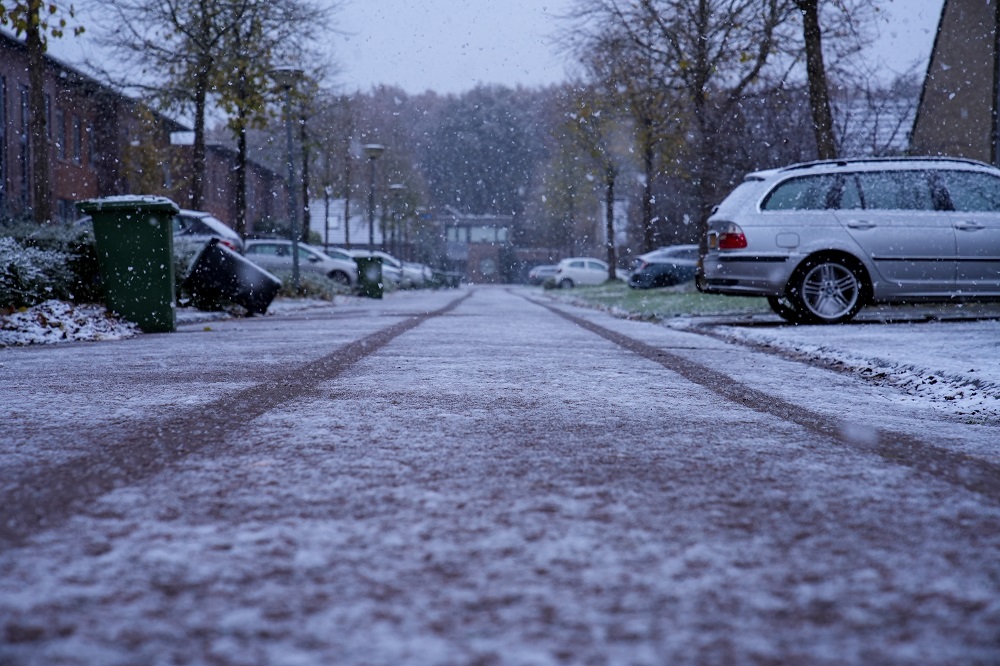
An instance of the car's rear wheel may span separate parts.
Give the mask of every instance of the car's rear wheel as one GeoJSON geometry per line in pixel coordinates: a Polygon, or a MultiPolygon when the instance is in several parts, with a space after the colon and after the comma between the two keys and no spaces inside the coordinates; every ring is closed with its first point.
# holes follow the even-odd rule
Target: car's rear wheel
{"type": "Polygon", "coordinates": [[[861,270],[839,257],[815,257],[806,260],[796,272],[790,283],[788,293],[789,301],[804,323],[834,324],[847,321],[854,317],[863,305],[864,281],[861,270]]]}
{"type": "Polygon", "coordinates": [[[559,283],[560,288],[565,289],[569,289],[574,287],[574,284],[572,280],[568,278],[563,278],[559,283]]]}
{"type": "Polygon", "coordinates": [[[343,286],[350,286],[351,283],[350,278],[345,272],[341,271],[333,271],[328,274],[329,278],[336,283],[343,286]]]}
{"type": "Polygon", "coordinates": [[[767,301],[772,311],[790,323],[802,323],[803,320],[800,312],[796,310],[790,299],[784,296],[768,296],[767,301]]]}

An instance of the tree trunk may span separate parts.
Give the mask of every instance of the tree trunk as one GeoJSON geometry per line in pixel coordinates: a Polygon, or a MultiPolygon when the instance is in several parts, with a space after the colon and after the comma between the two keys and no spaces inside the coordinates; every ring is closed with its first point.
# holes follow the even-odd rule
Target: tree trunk
{"type": "Polygon", "coordinates": [[[822,37],[818,14],[818,0],[795,0],[796,5],[802,14],[807,66],[808,88],[818,155],[819,159],[833,159],[837,157],[833,129],[833,124],[822,49],[822,37]]]}
{"type": "Polygon", "coordinates": [[[642,199],[642,229],[643,233],[642,244],[643,252],[654,250],[655,234],[653,216],[653,204],[654,158],[654,143],[652,135],[652,121],[647,119],[643,121],[642,156],[644,175],[644,181],[642,199]]]}
{"type": "Polygon", "coordinates": [[[29,15],[26,21],[26,39],[25,43],[28,54],[29,96],[28,144],[30,148],[31,166],[31,186],[33,218],[36,223],[50,222],[52,215],[52,210],[47,112],[44,88],[44,55],[45,47],[39,27],[41,0],[31,0],[29,7],[29,15]]]}
{"type": "Polygon", "coordinates": [[[246,186],[247,182],[247,135],[246,126],[247,122],[245,112],[240,110],[240,128],[237,135],[237,152],[235,206],[235,230],[241,237],[245,237],[248,231],[246,222],[247,208],[246,186]]]}
{"type": "Polygon", "coordinates": [[[190,194],[190,207],[195,210],[202,210],[204,205],[204,180],[206,168],[205,118],[208,84],[206,67],[197,77],[195,95],[194,141],[192,155],[192,176],[190,194]]]}
{"type": "Polygon", "coordinates": [[[300,118],[300,139],[302,154],[302,226],[300,229],[300,237],[302,242],[308,243],[309,233],[311,222],[311,218],[309,204],[309,167],[310,157],[307,132],[306,121],[304,116],[300,118]]]}
{"type": "Polygon", "coordinates": [[[614,232],[614,191],[617,174],[617,170],[613,164],[608,163],[605,167],[606,197],[605,205],[606,209],[607,260],[608,266],[608,280],[616,280],[616,268],[617,262],[614,232]]]}

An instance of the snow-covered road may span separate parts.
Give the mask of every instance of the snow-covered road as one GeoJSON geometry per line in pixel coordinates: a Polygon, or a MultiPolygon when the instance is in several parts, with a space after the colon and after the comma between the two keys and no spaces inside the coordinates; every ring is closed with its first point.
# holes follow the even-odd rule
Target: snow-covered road
{"type": "Polygon", "coordinates": [[[177,334],[140,336],[123,342],[0,350],[0,664],[464,664],[997,663],[1000,659],[1000,462],[997,425],[899,399],[897,390],[699,334],[549,303],[536,290],[479,288],[463,292],[414,293],[289,316],[185,326],[177,334]]]}

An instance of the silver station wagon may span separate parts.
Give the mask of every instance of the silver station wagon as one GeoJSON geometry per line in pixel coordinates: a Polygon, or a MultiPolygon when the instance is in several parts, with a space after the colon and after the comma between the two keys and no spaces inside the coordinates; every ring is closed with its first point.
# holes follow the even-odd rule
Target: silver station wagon
{"type": "Polygon", "coordinates": [[[895,158],[822,161],[751,173],[711,214],[701,253],[696,284],[701,292],[766,296],[773,311],[795,323],[837,323],[849,320],[864,306],[877,303],[965,300],[1000,300],[1000,169],[976,161],[946,158],[895,158]]]}

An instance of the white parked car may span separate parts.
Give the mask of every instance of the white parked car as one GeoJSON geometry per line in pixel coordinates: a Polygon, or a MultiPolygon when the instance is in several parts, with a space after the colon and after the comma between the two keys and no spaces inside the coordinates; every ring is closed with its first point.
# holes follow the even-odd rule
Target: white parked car
{"type": "Polygon", "coordinates": [[[969,300],[1000,300],[1000,168],[969,160],[926,157],[819,161],[752,173],[719,205],[708,221],[697,284],[701,292],[764,296],[778,315],[795,323],[837,323],[849,320],[867,304],[969,300]]]}
{"type": "MultiPolygon", "coordinates": [[[[564,259],[558,263],[554,279],[555,284],[562,288],[570,288],[580,285],[595,285],[602,284],[608,280],[608,264],[600,259],[585,257],[575,257],[564,259]]],[[[627,274],[620,270],[615,269],[616,278],[620,280],[627,280],[627,274]]]]}
{"type": "Polygon", "coordinates": [[[401,285],[405,288],[420,288],[426,286],[431,278],[432,272],[430,268],[424,264],[414,262],[402,261],[402,281],[401,285]]]}
{"type": "MultiPolygon", "coordinates": [[[[341,285],[352,287],[358,283],[357,265],[354,261],[331,257],[316,247],[303,243],[298,243],[299,259],[299,270],[303,273],[323,274],[341,285]]],[[[245,256],[261,267],[271,272],[289,272],[293,270],[292,242],[288,240],[274,239],[246,240],[245,247],[245,256]]]]}
{"type": "Polygon", "coordinates": [[[244,249],[244,243],[241,237],[230,227],[207,212],[187,210],[181,210],[173,219],[173,239],[175,252],[179,254],[199,252],[211,238],[218,238],[220,242],[234,251],[242,253],[244,249]]]}

